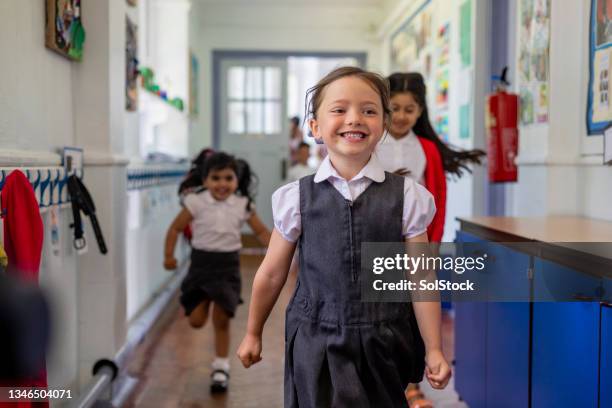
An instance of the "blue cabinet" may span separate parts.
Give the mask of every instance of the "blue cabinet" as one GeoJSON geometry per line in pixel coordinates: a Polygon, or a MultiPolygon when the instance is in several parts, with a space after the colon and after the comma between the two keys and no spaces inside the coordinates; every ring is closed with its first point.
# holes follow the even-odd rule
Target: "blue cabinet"
{"type": "MultiPolygon", "coordinates": [[[[612,302],[612,280],[595,277],[562,265],[566,261],[557,253],[537,252],[531,247],[502,246],[461,231],[457,235],[459,243],[480,243],[492,256],[485,269],[490,302],[456,303],[456,360],[455,377],[457,391],[470,407],[530,407],[537,408],[574,406],[585,407],[612,407],[612,302]],[[557,263],[535,256],[536,253],[561,263],[557,263]],[[532,298],[532,302],[510,302],[532,298]]],[[[576,264],[573,259],[567,264],[576,264]]]]}
{"type": "Polygon", "coordinates": [[[534,303],[533,324],[532,385],[532,406],[537,408],[542,407],[578,406],[583,407],[597,407],[597,397],[599,329],[599,302],[567,303],[534,303]]]}
{"type": "MultiPolygon", "coordinates": [[[[485,379],[486,331],[486,303],[472,302],[458,302],[454,304],[455,314],[455,365],[454,369],[455,381],[455,388],[462,399],[468,403],[471,408],[486,407],[485,379]]],[[[457,243],[478,242],[484,242],[484,240],[458,230],[457,237],[457,243]]]]}
{"type": "MultiPolygon", "coordinates": [[[[457,392],[470,407],[515,407],[528,405],[529,373],[529,304],[525,302],[456,302],[455,307],[455,339],[456,353],[455,380],[457,392]]],[[[482,249],[489,255],[486,265],[486,281],[493,299],[513,300],[529,298],[530,285],[527,273],[529,265],[529,256],[498,244],[488,243],[477,237],[460,231],[457,235],[459,243],[483,243],[482,249]]]]}
{"type": "Polygon", "coordinates": [[[487,344],[486,367],[486,395],[487,407],[523,407],[528,405],[529,397],[529,303],[523,301],[529,299],[530,282],[528,276],[529,256],[502,245],[495,244],[490,247],[491,256],[487,264],[488,286],[493,300],[504,300],[504,302],[491,302],[487,304],[487,344]]]}
{"type": "Polygon", "coordinates": [[[532,407],[547,407],[570,406],[597,407],[597,391],[599,348],[599,318],[600,304],[596,302],[566,302],[577,297],[595,296],[601,280],[552,262],[536,258],[535,263],[533,327],[532,376],[532,407]]]}
{"type": "Polygon", "coordinates": [[[486,407],[485,379],[486,333],[486,303],[461,302],[454,305],[455,311],[455,365],[454,369],[455,383],[455,388],[461,399],[467,402],[471,408],[486,407]]]}
{"type": "Polygon", "coordinates": [[[601,343],[600,366],[600,407],[612,407],[612,306],[602,306],[601,313],[601,343]]]}

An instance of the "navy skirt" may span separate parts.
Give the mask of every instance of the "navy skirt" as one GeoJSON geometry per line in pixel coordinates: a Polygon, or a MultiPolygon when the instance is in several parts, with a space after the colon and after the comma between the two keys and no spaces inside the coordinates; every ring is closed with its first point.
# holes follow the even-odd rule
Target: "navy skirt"
{"type": "Polygon", "coordinates": [[[200,250],[193,248],[191,255],[191,264],[187,275],[181,285],[181,294],[180,301],[186,315],[190,315],[193,310],[202,302],[207,300],[213,302],[219,306],[232,318],[235,314],[236,307],[243,301],[240,296],[241,290],[239,251],[227,252],[213,252],[200,250]]]}

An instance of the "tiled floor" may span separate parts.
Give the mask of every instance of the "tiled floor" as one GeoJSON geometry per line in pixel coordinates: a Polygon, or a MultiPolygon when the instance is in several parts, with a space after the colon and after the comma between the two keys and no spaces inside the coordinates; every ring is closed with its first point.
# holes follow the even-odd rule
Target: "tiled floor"
{"type": "MultiPolygon", "coordinates": [[[[210,363],[213,356],[213,329],[207,326],[199,330],[191,329],[177,304],[167,313],[166,324],[161,323],[159,332],[142,345],[137,357],[130,368],[133,375],[141,378],[139,386],[127,406],[131,408],[203,408],[234,407],[238,408],[261,407],[269,408],[282,407],[283,398],[282,393],[284,358],[284,311],[294,287],[295,278],[293,273],[270,317],[264,333],[262,361],[248,370],[244,369],[232,353],[230,389],[228,394],[214,397],[209,394],[210,363]]],[[[422,388],[435,403],[435,407],[456,408],[467,407],[457,401],[457,396],[450,387],[443,391],[434,391],[424,383],[422,388]]],[[[256,269],[262,258],[258,256],[242,256],[243,295],[246,305],[250,296],[250,290],[256,269]]],[[[247,318],[247,307],[241,305],[232,324],[231,350],[236,350],[243,334],[247,318]]],[[[446,316],[443,323],[444,351],[452,362],[452,319],[446,316]]]]}

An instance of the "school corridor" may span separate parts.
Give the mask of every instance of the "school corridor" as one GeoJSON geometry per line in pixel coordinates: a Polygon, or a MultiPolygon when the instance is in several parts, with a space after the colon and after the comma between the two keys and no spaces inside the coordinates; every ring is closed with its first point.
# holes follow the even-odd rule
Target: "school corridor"
{"type": "Polygon", "coordinates": [[[566,407],[612,408],[612,108],[609,95],[612,43],[612,0],[0,0],[0,407],[196,408],[287,407],[531,408],[566,407]]]}

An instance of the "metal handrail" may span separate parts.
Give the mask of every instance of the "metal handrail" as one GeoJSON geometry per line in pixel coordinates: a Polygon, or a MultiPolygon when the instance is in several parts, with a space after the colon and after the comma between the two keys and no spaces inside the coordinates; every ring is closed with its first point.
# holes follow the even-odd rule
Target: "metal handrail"
{"type": "MultiPolygon", "coordinates": [[[[179,272],[170,281],[143,315],[140,316],[128,333],[126,342],[122,348],[116,355],[113,361],[104,359],[97,362],[93,370],[94,377],[80,396],[68,407],[73,408],[88,408],[101,401],[106,402],[109,407],[122,405],[122,399],[130,394],[124,395],[121,390],[115,395],[110,395],[113,382],[118,375],[121,367],[125,367],[130,357],[137,347],[143,340],[150,329],[155,323],[162,312],[177,291],[184,276],[186,275],[189,263],[187,259],[179,266],[179,272]],[[109,395],[104,399],[103,394],[108,391],[109,395]]],[[[122,377],[119,381],[126,380],[122,377]]]]}
{"type": "Polygon", "coordinates": [[[110,401],[110,394],[111,385],[117,376],[118,372],[118,367],[113,361],[106,359],[102,359],[95,363],[93,370],[93,379],[87,386],[81,395],[69,406],[72,408],[89,408],[101,400],[110,401]],[[109,394],[107,397],[103,399],[103,394],[108,392],[109,394]]]}

